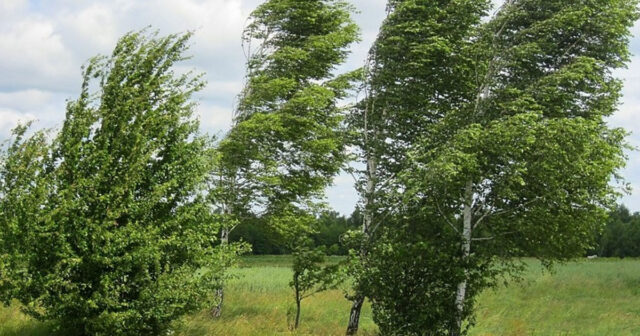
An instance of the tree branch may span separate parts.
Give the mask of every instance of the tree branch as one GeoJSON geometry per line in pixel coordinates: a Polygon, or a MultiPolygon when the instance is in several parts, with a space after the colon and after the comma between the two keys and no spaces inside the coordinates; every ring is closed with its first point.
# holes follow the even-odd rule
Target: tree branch
{"type": "Polygon", "coordinates": [[[485,211],[485,212],[476,222],[473,227],[475,228],[479,227],[482,222],[488,217],[492,216],[496,216],[504,214],[511,213],[515,211],[533,203],[543,198],[539,196],[533,199],[520,204],[512,209],[505,209],[494,212],[492,212],[489,210],[485,211]]]}
{"type": "Polygon", "coordinates": [[[440,214],[445,220],[454,230],[456,233],[460,234],[460,232],[456,227],[448,218],[442,211],[440,207],[439,202],[436,201],[436,206],[440,214]]]}

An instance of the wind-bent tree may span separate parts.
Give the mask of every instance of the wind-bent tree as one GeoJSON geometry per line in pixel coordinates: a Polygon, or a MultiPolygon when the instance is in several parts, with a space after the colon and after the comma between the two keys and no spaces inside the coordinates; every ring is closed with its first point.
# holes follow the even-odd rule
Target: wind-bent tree
{"type": "Polygon", "coordinates": [[[47,132],[40,132],[27,136],[30,124],[17,126],[12,133],[13,140],[4,143],[5,147],[0,150],[0,299],[6,305],[10,304],[12,299],[24,290],[23,286],[27,283],[28,275],[24,270],[29,260],[33,258],[34,248],[47,248],[47,245],[39,246],[33,246],[38,241],[36,225],[46,214],[46,205],[50,200],[51,173],[49,169],[50,145],[47,140],[47,132]]]}
{"type": "Polygon", "coordinates": [[[55,320],[68,335],[166,335],[174,320],[207,304],[211,292],[219,287],[230,257],[214,245],[220,225],[203,195],[212,166],[214,154],[208,138],[198,134],[198,122],[193,115],[195,104],[190,97],[204,85],[199,76],[175,74],[172,69],[176,62],[183,60],[190,34],[161,37],[140,32],[128,34],[120,39],[111,56],[94,58],[84,70],[81,96],[68,104],[64,125],[51,144],[46,144],[41,133],[21,141],[22,130],[18,129],[18,139],[10,149],[2,166],[2,192],[0,203],[1,254],[11,256],[8,287],[12,290],[3,293],[3,299],[14,297],[25,305],[27,313],[41,320],[55,320]]]}
{"type": "Polygon", "coordinates": [[[369,286],[379,274],[370,273],[377,268],[372,264],[370,252],[377,246],[378,230],[391,223],[391,215],[398,206],[397,201],[389,197],[398,186],[398,175],[405,167],[409,150],[423,137],[429,137],[430,127],[444,116],[452,106],[459,104],[465,89],[464,82],[457,78],[465,74],[451,70],[463,67],[468,60],[462,51],[471,42],[467,39],[488,8],[488,1],[456,1],[392,0],[387,4],[388,15],[370,52],[364,86],[365,96],[348,120],[355,133],[354,143],[358,148],[362,164],[365,168],[360,174],[359,192],[361,196],[364,218],[357,251],[353,253],[353,275],[356,279],[347,334],[355,334],[358,328],[360,311],[365,298],[370,290],[369,286]]]}
{"type": "MultiPolygon", "coordinates": [[[[358,29],[350,17],[351,7],[341,0],[269,0],[258,7],[250,16],[250,22],[242,36],[248,57],[246,83],[238,101],[232,129],[220,145],[221,156],[220,191],[222,201],[219,205],[227,215],[230,230],[248,212],[253,212],[273,223],[280,223],[277,229],[286,236],[304,234],[308,229],[295,227],[301,221],[283,221],[282,218],[295,218],[297,212],[301,217],[317,208],[315,200],[322,198],[325,190],[345,162],[343,133],[341,129],[342,111],[337,102],[345,96],[350,85],[351,75],[335,76],[336,67],[344,62],[348,54],[348,47],[358,39],[358,29]]],[[[213,314],[219,314],[218,308],[213,314]]]]}
{"type": "MultiPolygon", "coordinates": [[[[425,96],[443,114],[411,148],[409,165],[399,174],[397,198],[404,204],[391,213],[395,223],[387,227],[383,243],[377,244],[378,254],[395,256],[397,266],[382,268],[389,263],[374,257],[378,271],[406,269],[402,277],[385,276],[372,291],[376,319],[387,334],[418,335],[462,335],[470,323],[475,295],[509,273],[517,273],[521,266],[513,257],[525,255],[540,258],[546,264],[580,255],[592,245],[594,232],[602,225],[607,208],[612,205],[618,192],[609,183],[624,164],[625,131],[606,126],[605,118],[616,111],[622,83],[612,75],[613,70],[624,66],[629,58],[628,46],[629,30],[638,16],[638,2],[622,0],[593,1],[529,0],[511,0],[505,2],[493,18],[463,34],[460,49],[443,43],[433,45],[445,51],[442,72],[455,79],[449,82],[434,79],[433,96],[425,96]],[[417,280],[434,279],[428,286],[417,280]],[[448,271],[442,271],[434,265],[446,265],[448,271]],[[396,303],[399,295],[403,304],[396,303]]],[[[452,12],[450,16],[441,18],[444,24],[470,19],[462,12],[452,12]]],[[[441,14],[463,2],[446,0],[447,5],[431,11],[441,14]]]]}

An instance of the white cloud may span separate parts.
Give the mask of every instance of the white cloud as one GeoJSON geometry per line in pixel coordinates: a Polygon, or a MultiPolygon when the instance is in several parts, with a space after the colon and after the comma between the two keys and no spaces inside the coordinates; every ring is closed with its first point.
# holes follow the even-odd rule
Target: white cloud
{"type": "Polygon", "coordinates": [[[197,109],[197,113],[200,119],[202,129],[212,134],[220,135],[230,127],[232,120],[232,111],[230,107],[228,108],[223,107],[204,102],[201,102],[197,109]]]}
{"type": "Polygon", "coordinates": [[[28,89],[28,90],[9,92],[0,92],[0,106],[7,108],[10,108],[22,111],[36,109],[51,102],[53,95],[51,92],[38,89],[28,89]]]}
{"type": "Polygon", "coordinates": [[[20,13],[24,12],[26,9],[28,4],[27,0],[2,0],[0,3],[0,18],[6,19],[20,13]]]}
{"type": "Polygon", "coordinates": [[[86,7],[78,10],[74,8],[62,8],[59,13],[54,19],[58,24],[58,29],[64,36],[66,45],[77,50],[73,50],[77,55],[87,57],[98,51],[105,51],[111,49],[117,40],[120,28],[116,19],[117,14],[121,11],[120,7],[116,7],[116,3],[107,4],[95,2],[86,7]]]}
{"type": "Polygon", "coordinates": [[[55,83],[62,78],[68,78],[73,72],[72,54],[65,48],[60,35],[55,31],[55,27],[50,21],[33,18],[27,18],[10,24],[5,23],[0,26],[0,67],[0,73],[4,74],[0,78],[0,90],[16,90],[28,88],[39,88],[56,89],[55,83]]]}

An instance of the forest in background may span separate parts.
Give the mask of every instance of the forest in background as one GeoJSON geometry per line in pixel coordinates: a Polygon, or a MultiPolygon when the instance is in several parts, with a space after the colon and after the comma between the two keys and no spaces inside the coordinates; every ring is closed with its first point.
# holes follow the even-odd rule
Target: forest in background
{"type": "MultiPolygon", "coordinates": [[[[599,257],[636,258],[640,257],[640,212],[632,212],[624,205],[620,205],[610,212],[603,231],[597,235],[596,246],[588,251],[587,255],[595,255],[599,257]]],[[[352,214],[347,217],[334,211],[323,212],[317,219],[316,232],[311,235],[315,247],[326,249],[328,255],[347,255],[348,251],[341,242],[341,237],[350,230],[357,229],[362,221],[362,213],[356,209],[352,214]]],[[[277,233],[271,230],[257,219],[246,221],[240,224],[236,230],[230,235],[232,241],[245,241],[252,245],[252,254],[259,255],[280,255],[290,253],[279,237],[277,233]]]]}

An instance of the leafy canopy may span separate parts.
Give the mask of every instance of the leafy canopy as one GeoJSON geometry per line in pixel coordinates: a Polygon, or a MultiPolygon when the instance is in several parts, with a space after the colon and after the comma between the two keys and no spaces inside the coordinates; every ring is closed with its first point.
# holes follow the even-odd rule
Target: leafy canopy
{"type": "Polygon", "coordinates": [[[593,233],[598,231],[618,192],[610,183],[624,165],[625,131],[607,126],[605,118],[616,111],[622,86],[612,71],[625,65],[629,58],[628,43],[630,28],[638,18],[638,2],[618,0],[594,1],[507,0],[491,19],[480,21],[487,9],[478,1],[390,1],[390,13],[372,53],[371,92],[365,112],[380,117],[381,133],[372,147],[380,152],[382,175],[391,187],[382,199],[383,229],[370,257],[370,293],[378,323],[387,334],[459,335],[464,331],[460,319],[471,319],[475,295],[505,275],[517,273],[521,266],[511,258],[524,255],[540,258],[547,263],[582,255],[593,243],[593,233]],[[418,286],[417,278],[427,278],[432,286],[418,286]],[[431,81],[420,83],[421,73],[427,73],[431,81]],[[401,277],[385,273],[404,270],[401,277]],[[403,58],[400,48],[413,56],[403,58]],[[448,272],[428,272],[443,267],[448,272]],[[385,261],[394,256],[395,266],[385,261]],[[411,75],[411,69],[426,69],[411,75]],[[409,90],[422,93],[418,99],[409,90]]]}
{"type": "Polygon", "coordinates": [[[81,97],[68,103],[64,125],[51,144],[39,133],[23,140],[21,128],[2,166],[2,196],[0,206],[1,254],[10,256],[7,278],[11,289],[6,299],[14,297],[26,305],[28,314],[43,320],[55,320],[67,334],[158,335],[167,332],[174,320],[207,304],[209,293],[219,285],[232,253],[223,252],[214,246],[219,225],[203,195],[213,162],[212,140],[198,134],[198,121],[193,116],[195,104],[190,97],[205,85],[199,75],[174,73],[173,65],[183,59],[191,33],[162,37],[142,31],[128,34],[120,39],[111,56],[93,58],[84,70],[81,97]],[[21,201],[20,211],[8,210],[21,201]]]}
{"type": "Polygon", "coordinates": [[[358,29],[350,17],[350,8],[345,2],[330,0],[271,0],[260,5],[252,14],[243,38],[248,56],[246,85],[239,97],[234,127],[220,145],[223,176],[231,177],[233,187],[228,189],[234,195],[226,196],[238,208],[236,212],[262,210],[267,214],[282,211],[298,211],[287,208],[307,209],[311,200],[322,196],[324,189],[338,172],[344,161],[342,133],[340,127],[342,117],[338,102],[349,86],[349,76],[336,76],[332,73],[338,65],[344,62],[348,54],[348,48],[358,37],[358,29]]]}

